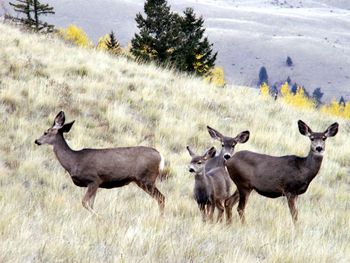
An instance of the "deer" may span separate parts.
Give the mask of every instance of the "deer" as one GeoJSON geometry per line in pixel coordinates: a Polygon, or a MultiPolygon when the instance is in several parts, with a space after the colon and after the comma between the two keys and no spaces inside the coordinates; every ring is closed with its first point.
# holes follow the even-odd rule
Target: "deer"
{"type": "Polygon", "coordinates": [[[199,155],[193,152],[189,146],[186,147],[191,157],[191,160],[189,166],[189,172],[195,175],[194,193],[194,197],[197,203],[202,216],[204,223],[209,218],[210,221],[213,221],[213,217],[215,206],[218,210],[217,222],[222,222],[223,214],[225,208],[224,205],[225,201],[231,196],[230,192],[232,183],[230,178],[224,169],[213,169],[209,172],[205,172],[205,164],[210,160],[215,157],[216,151],[215,147],[212,147],[206,151],[203,155],[199,155]]]}
{"type": "Polygon", "coordinates": [[[238,192],[233,194],[227,202],[230,212],[235,203],[239,201],[237,209],[241,222],[245,224],[245,217],[244,212],[250,193],[254,190],[259,194],[265,197],[270,198],[286,197],[289,209],[294,225],[296,225],[298,218],[298,211],[296,205],[297,198],[306,192],[311,182],[319,172],[322,162],[325,149],[325,142],[328,137],[332,137],[336,135],[338,131],[338,123],[334,123],[328,127],[326,131],[322,132],[313,132],[309,126],[300,119],[298,123],[299,132],[303,135],[309,138],[311,143],[309,152],[306,157],[301,157],[294,155],[281,156],[279,157],[257,153],[249,151],[240,151],[235,153],[226,163],[227,170],[231,178],[237,186],[238,192]]]}
{"type": "MultiPolygon", "coordinates": [[[[207,161],[205,165],[205,171],[208,173],[218,173],[225,177],[229,177],[229,175],[226,166],[226,161],[230,159],[234,152],[235,146],[239,143],[243,144],[249,140],[250,134],[248,130],[241,132],[234,137],[226,136],[221,133],[215,129],[209,126],[207,126],[208,133],[212,138],[221,142],[222,147],[220,153],[207,161]]],[[[231,198],[225,200],[225,210],[227,223],[230,224],[232,221],[232,207],[230,210],[229,208],[235,200],[231,198]]],[[[238,201],[238,191],[237,189],[233,195],[238,201]]]]}
{"type": "Polygon", "coordinates": [[[61,110],[55,118],[52,126],[44,132],[42,136],[34,141],[38,145],[47,144],[52,145],[54,153],[59,162],[69,174],[74,184],[79,187],[87,187],[86,193],[82,200],[83,207],[98,217],[98,215],[93,208],[95,198],[98,188],[110,189],[127,185],[132,182],[134,183],[157,201],[161,215],[163,215],[165,203],[165,198],[155,185],[155,181],[160,174],[164,166],[164,159],[160,153],[154,148],[142,146],[95,149],[86,148],[78,151],[72,150],[67,143],[64,137],[64,133],[68,133],[71,129],[75,121],[65,123],[65,113],[61,110]]]}

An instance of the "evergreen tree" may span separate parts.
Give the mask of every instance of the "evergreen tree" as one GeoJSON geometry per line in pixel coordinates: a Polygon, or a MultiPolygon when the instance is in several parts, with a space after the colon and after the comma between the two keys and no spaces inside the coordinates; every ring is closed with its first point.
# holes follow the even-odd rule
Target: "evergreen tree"
{"type": "Polygon", "coordinates": [[[25,14],[26,17],[17,20],[28,26],[35,29],[37,31],[39,31],[43,29],[46,29],[51,32],[54,26],[41,21],[40,20],[39,18],[41,15],[54,14],[53,7],[51,7],[47,4],[43,4],[41,3],[37,0],[14,0],[17,2],[13,3],[9,2],[10,5],[14,7],[14,9],[16,12],[25,14]]]}
{"type": "Polygon", "coordinates": [[[289,67],[293,66],[293,64],[292,59],[288,56],[286,60],[286,65],[289,67]]]}
{"type": "Polygon", "coordinates": [[[172,55],[175,49],[179,30],[178,25],[179,16],[171,12],[166,0],[146,0],[144,7],[145,18],[141,13],[137,14],[135,19],[137,23],[137,26],[140,30],[139,34],[135,34],[135,35],[131,42],[132,44],[131,52],[135,57],[144,61],[148,61],[152,60],[164,65],[170,64],[172,55]]]}
{"type": "Polygon", "coordinates": [[[291,89],[291,92],[295,95],[297,91],[298,87],[297,83],[294,83],[291,89]]]}
{"type": "Polygon", "coordinates": [[[203,27],[204,21],[202,17],[197,18],[192,8],[187,8],[184,12],[184,17],[180,18],[180,35],[179,47],[175,49],[174,56],[175,59],[174,64],[179,70],[197,74],[202,76],[207,75],[210,70],[214,68],[217,55],[217,52],[213,54],[212,44],[210,44],[207,37],[204,37],[205,28],[203,27]]]}
{"type": "Polygon", "coordinates": [[[321,88],[317,88],[313,91],[312,98],[314,98],[317,104],[318,105],[319,105],[323,102],[321,100],[324,94],[321,90],[321,88]]]}
{"type": "Polygon", "coordinates": [[[286,81],[288,84],[291,84],[291,79],[289,75],[286,81]]]}
{"type": "Polygon", "coordinates": [[[109,35],[109,39],[107,39],[105,45],[106,43],[107,50],[113,54],[116,54],[120,52],[121,50],[120,45],[115,36],[113,31],[111,31],[111,33],[109,35]]]}
{"type": "Polygon", "coordinates": [[[261,66],[259,73],[259,77],[258,86],[262,85],[264,83],[268,84],[268,76],[266,68],[263,66],[262,68],[261,66]]]}
{"type": "Polygon", "coordinates": [[[346,102],[343,96],[342,95],[339,101],[339,105],[342,106],[346,107],[344,106],[346,106],[346,102]]]}

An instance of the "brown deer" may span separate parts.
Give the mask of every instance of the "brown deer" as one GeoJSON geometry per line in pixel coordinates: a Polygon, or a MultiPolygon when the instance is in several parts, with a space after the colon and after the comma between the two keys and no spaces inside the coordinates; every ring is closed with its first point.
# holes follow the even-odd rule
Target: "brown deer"
{"type": "Polygon", "coordinates": [[[286,196],[294,225],[298,218],[298,212],[296,206],[296,201],[298,196],[306,192],[310,183],[315,177],[320,169],[325,149],[325,140],[336,135],[338,131],[338,123],[331,124],[325,132],[313,132],[303,121],[299,120],[298,123],[299,130],[302,135],[308,136],[311,142],[311,146],[308,156],[302,157],[292,155],[277,157],[246,151],[240,151],[235,154],[227,161],[226,165],[230,176],[236,185],[239,193],[234,193],[226,203],[230,207],[229,211],[231,211],[233,206],[239,199],[239,204],[237,210],[242,222],[245,223],[244,211],[248,198],[252,190],[256,191],[261,195],[271,198],[286,196]]]}
{"type": "Polygon", "coordinates": [[[56,117],[53,124],[39,139],[35,140],[36,145],[47,144],[53,145],[53,150],[59,162],[70,175],[73,182],[76,186],[83,187],[87,187],[87,191],[82,201],[84,208],[97,215],[93,208],[94,201],[96,194],[98,188],[105,188],[109,189],[126,185],[132,182],[136,183],[142,189],[151,196],[157,200],[161,214],[163,213],[165,202],[165,198],[155,185],[156,180],[163,168],[164,162],[160,153],[153,148],[140,146],[136,147],[123,147],[103,149],[84,149],[77,151],[71,149],[65,140],[63,134],[69,132],[74,122],[74,121],[65,124],[65,115],[62,110],[56,117]]]}
{"type": "MultiPolygon", "coordinates": [[[[239,143],[245,143],[249,140],[250,132],[248,131],[244,131],[240,133],[234,137],[226,136],[214,129],[209,126],[207,126],[208,131],[211,137],[216,140],[220,141],[222,146],[220,153],[214,157],[208,160],[205,165],[205,171],[208,172],[215,173],[215,171],[220,171],[218,172],[226,177],[229,177],[226,167],[226,161],[231,157],[234,152],[235,146],[239,143]]],[[[227,223],[231,223],[232,218],[231,213],[232,215],[232,208],[231,203],[235,200],[230,199],[226,200],[225,204],[225,208],[227,223]]],[[[233,196],[238,196],[238,190],[236,190],[233,196]]]]}
{"type": "Polygon", "coordinates": [[[216,150],[213,146],[202,155],[196,155],[187,145],[187,149],[192,159],[189,165],[189,171],[195,175],[194,196],[202,215],[203,221],[205,221],[208,217],[212,222],[215,206],[218,210],[217,222],[221,222],[225,208],[224,206],[225,202],[230,196],[232,182],[224,167],[216,168],[213,169],[208,172],[205,172],[205,166],[208,161],[215,157],[216,150]]]}

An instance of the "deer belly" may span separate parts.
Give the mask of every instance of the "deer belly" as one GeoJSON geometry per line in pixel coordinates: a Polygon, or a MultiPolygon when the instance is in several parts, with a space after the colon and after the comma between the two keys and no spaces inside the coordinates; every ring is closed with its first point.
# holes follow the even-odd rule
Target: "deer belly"
{"type": "Polygon", "coordinates": [[[83,178],[75,176],[70,177],[72,178],[73,183],[77,186],[82,187],[87,187],[90,183],[94,182],[93,181],[87,178],[83,178]]]}
{"type": "Polygon", "coordinates": [[[269,198],[276,198],[282,196],[282,193],[280,192],[271,191],[267,190],[263,190],[255,188],[256,192],[260,193],[259,194],[269,198]]]}
{"type": "Polygon", "coordinates": [[[121,187],[130,183],[132,180],[129,179],[131,178],[124,178],[126,179],[113,180],[113,179],[106,181],[105,181],[98,187],[103,188],[110,189],[112,188],[121,187]]]}

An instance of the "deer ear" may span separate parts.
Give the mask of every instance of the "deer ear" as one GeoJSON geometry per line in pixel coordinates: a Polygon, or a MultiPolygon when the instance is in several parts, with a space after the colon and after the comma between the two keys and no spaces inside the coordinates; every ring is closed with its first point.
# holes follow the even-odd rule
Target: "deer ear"
{"type": "Polygon", "coordinates": [[[312,133],[312,131],[310,127],[305,123],[301,120],[299,120],[298,123],[299,132],[303,135],[308,136],[312,133]]]}
{"type": "Polygon", "coordinates": [[[189,146],[186,147],[191,157],[194,157],[196,154],[191,150],[189,146]]]}
{"type": "Polygon", "coordinates": [[[75,121],[73,121],[69,123],[63,125],[63,127],[59,129],[59,132],[64,133],[68,133],[73,125],[75,121]]]}
{"type": "Polygon", "coordinates": [[[212,147],[206,151],[204,155],[205,160],[206,159],[209,159],[215,157],[216,153],[216,148],[214,147],[212,147]]]}
{"type": "Polygon", "coordinates": [[[248,141],[250,136],[250,132],[248,131],[244,131],[242,132],[235,137],[235,141],[236,141],[240,143],[244,143],[248,141]]]}
{"type": "Polygon", "coordinates": [[[59,129],[62,127],[63,127],[63,126],[65,122],[65,115],[63,111],[60,111],[57,115],[54,120],[53,127],[59,129]]]}
{"type": "Polygon", "coordinates": [[[324,132],[326,137],[331,137],[335,136],[338,132],[338,130],[339,126],[337,122],[335,123],[334,123],[328,127],[328,129],[324,132]]]}
{"type": "Polygon", "coordinates": [[[212,138],[217,140],[222,141],[223,137],[224,137],[221,133],[214,129],[209,126],[207,126],[208,131],[210,135],[212,138]]]}

